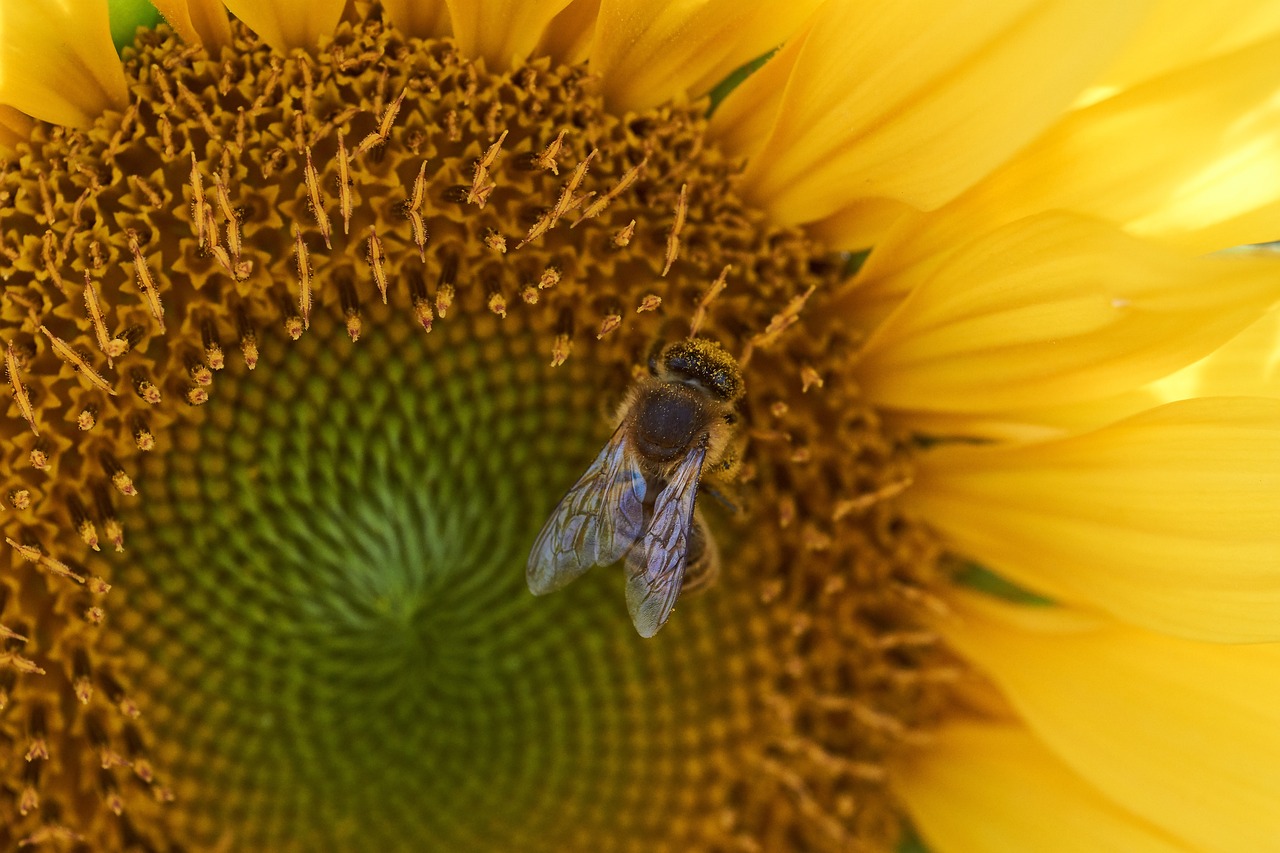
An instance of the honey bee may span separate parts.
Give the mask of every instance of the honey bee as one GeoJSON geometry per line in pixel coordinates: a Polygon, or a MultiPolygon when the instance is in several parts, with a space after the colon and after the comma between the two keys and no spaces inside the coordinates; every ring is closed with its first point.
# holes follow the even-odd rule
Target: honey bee
{"type": "Polygon", "coordinates": [[[737,363],[717,342],[694,338],[668,344],[649,361],[649,375],[636,381],[621,406],[614,434],[579,480],[571,487],[545,523],[531,551],[526,568],[527,585],[538,596],[560,589],[594,566],[609,566],[625,557],[627,606],[636,629],[642,637],[652,637],[666,622],[680,593],[711,584],[719,572],[718,548],[695,503],[702,476],[728,477],[737,461],[736,404],[745,387],[737,363]]]}

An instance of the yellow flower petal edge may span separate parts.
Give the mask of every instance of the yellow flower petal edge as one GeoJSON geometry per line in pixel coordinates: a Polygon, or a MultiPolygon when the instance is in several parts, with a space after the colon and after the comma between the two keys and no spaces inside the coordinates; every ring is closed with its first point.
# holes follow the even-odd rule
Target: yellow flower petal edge
{"type": "Polygon", "coordinates": [[[1059,600],[1084,603],[1112,613],[1118,619],[1168,633],[1221,642],[1262,642],[1280,638],[1280,400],[1232,397],[1177,401],[1087,434],[1031,445],[1003,447],[942,446],[919,455],[914,484],[902,499],[948,539],[953,548],[1023,585],[1059,600]]]}
{"type": "Polygon", "coordinates": [[[1206,396],[1250,396],[1280,399],[1280,308],[1274,308],[1208,356],[1166,377],[1122,393],[1087,401],[1063,404],[1042,402],[1025,409],[965,415],[954,413],[912,413],[910,425],[922,433],[936,435],[955,434],[1018,442],[1039,441],[1092,430],[1170,402],[1206,396]]]}
{"type": "Polygon", "coordinates": [[[1157,0],[1141,27],[1112,65],[1102,76],[1098,88],[1104,91],[1116,91],[1163,74],[1280,34],[1280,4],[1266,0],[1228,0],[1211,4],[1189,4],[1182,0],[1157,0]]]}
{"type": "Polygon", "coordinates": [[[20,142],[29,138],[29,134],[34,121],[26,114],[11,107],[0,105],[0,148],[6,147],[11,148],[20,142]]]}
{"type": "Polygon", "coordinates": [[[450,34],[450,22],[448,5],[443,0],[382,0],[383,5],[392,24],[408,35],[422,38],[446,36],[450,34]]]}
{"type": "Polygon", "coordinates": [[[729,96],[713,118],[712,130],[732,152],[751,157],[744,179],[746,192],[783,224],[817,221],[862,198],[891,198],[925,210],[943,205],[982,177],[1048,126],[1110,59],[1141,18],[1145,3],[1099,5],[1079,1],[952,3],[937,0],[878,0],[868,3],[825,3],[804,37],[787,46],[769,65],[779,64],[770,74],[753,76],[729,96]],[[745,120],[750,132],[733,129],[745,120]],[[752,115],[763,108],[768,119],[752,115]]]}
{"type": "Polygon", "coordinates": [[[793,35],[819,4],[819,0],[803,0],[781,4],[763,0],[684,0],[672,4],[647,0],[602,0],[590,60],[590,68],[601,75],[607,103],[615,110],[642,109],[690,93],[696,96],[705,94],[736,68],[775,48],[793,35]]]}
{"type": "Polygon", "coordinates": [[[1192,849],[1210,851],[1272,850],[1280,841],[1280,736],[1280,644],[1220,645],[1173,638],[1049,608],[1025,608],[965,593],[956,600],[957,619],[940,621],[939,628],[960,652],[988,672],[1029,725],[1057,756],[1108,797],[1184,841],[1192,849]]]}
{"type": "Polygon", "coordinates": [[[902,273],[909,296],[868,340],[857,368],[858,380],[867,397],[883,407],[907,411],[978,413],[1099,399],[1151,382],[1205,356],[1253,322],[1280,298],[1280,258],[1267,255],[1189,259],[1132,237],[1096,220],[1054,213],[1015,222],[968,244],[922,281],[914,268],[902,273]]]}
{"type": "Polygon", "coordinates": [[[888,233],[863,270],[867,282],[887,278],[904,267],[939,257],[970,237],[1037,211],[1062,208],[1101,218],[1186,251],[1201,252],[1280,238],[1280,68],[1280,36],[1154,80],[1069,115],[1016,158],[935,215],[906,218],[888,233]]]}
{"type": "Polygon", "coordinates": [[[206,48],[229,44],[231,40],[230,23],[226,13],[226,8],[220,0],[151,0],[169,25],[187,42],[204,44],[206,48]]]}
{"type": "Polygon", "coordinates": [[[277,51],[287,53],[292,49],[314,49],[321,38],[331,36],[344,10],[345,0],[224,0],[226,7],[264,41],[277,51]]]}
{"type": "Polygon", "coordinates": [[[471,0],[447,0],[454,37],[464,55],[483,58],[490,70],[504,71],[523,61],[540,41],[550,21],[568,5],[569,0],[490,0],[481,4],[471,0]]]}
{"type": "Polygon", "coordinates": [[[1175,853],[1189,849],[1146,821],[1116,805],[1065,766],[1028,731],[1017,725],[961,722],[946,725],[935,733],[915,761],[895,773],[895,787],[933,853],[1077,853],[1089,850],[1140,853],[1175,853]]]}
{"type": "Polygon", "coordinates": [[[587,60],[594,35],[601,0],[572,0],[569,4],[551,21],[534,51],[534,55],[551,57],[554,61],[566,64],[577,64],[587,60]]]}
{"type": "Polygon", "coordinates": [[[107,3],[62,1],[45,3],[0,2],[0,102],[41,120],[82,128],[106,110],[122,110],[128,101],[125,78],[111,40],[107,3]]]}

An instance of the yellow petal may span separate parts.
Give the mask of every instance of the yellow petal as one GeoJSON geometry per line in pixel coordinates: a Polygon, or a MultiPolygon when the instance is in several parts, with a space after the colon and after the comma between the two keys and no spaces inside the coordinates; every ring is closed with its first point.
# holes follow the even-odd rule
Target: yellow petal
{"type": "Polygon", "coordinates": [[[389,19],[396,28],[407,35],[421,38],[446,36],[450,34],[450,25],[449,10],[445,0],[382,0],[389,19]]]}
{"type": "Polygon", "coordinates": [[[743,182],[748,196],[785,224],[810,222],[832,214],[854,199],[887,197],[923,209],[934,209],[958,195],[1042,131],[1106,64],[1142,15],[1144,3],[1095,4],[1081,0],[1007,0],[961,3],[944,0],[875,0],[825,3],[803,38],[795,40],[764,68],[780,63],[771,75],[754,75],[730,95],[711,123],[733,152],[751,157],[743,182]],[[767,115],[750,118],[751,134],[733,127],[758,108],[767,115]]]}
{"type": "Polygon", "coordinates": [[[960,435],[1019,442],[1036,441],[1092,430],[1170,402],[1204,396],[1253,396],[1280,399],[1280,309],[1273,309],[1209,356],[1162,379],[1120,394],[1082,402],[1063,404],[1040,403],[1024,409],[965,416],[952,413],[931,415],[927,413],[912,414],[909,426],[923,433],[934,435],[960,435]]]}
{"type": "Polygon", "coordinates": [[[738,67],[775,48],[792,36],[819,4],[820,0],[778,3],[767,0],[683,0],[661,3],[650,0],[602,0],[599,20],[591,50],[590,67],[602,76],[606,101],[613,110],[643,109],[689,93],[696,97],[706,93],[738,67]]]}
{"type": "Polygon", "coordinates": [[[0,104],[0,147],[7,148],[11,150],[19,143],[28,139],[34,123],[30,116],[16,109],[0,104]]]}
{"type": "Polygon", "coordinates": [[[1035,736],[1020,726],[966,722],[949,724],[935,733],[916,760],[895,774],[895,787],[932,851],[939,853],[1079,853],[1083,851],[1127,851],[1131,853],[1185,853],[1186,849],[1149,823],[1116,805],[1061,763],[1035,736]]]}
{"type": "Polygon", "coordinates": [[[589,55],[599,13],[601,0],[573,0],[550,21],[540,42],[533,52],[537,56],[547,56],[560,63],[573,64],[586,61],[589,55]]]}
{"type": "MultiPolygon", "coordinates": [[[[1047,214],[1018,221],[963,247],[917,287],[866,343],[856,374],[866,397],[884,407],[911,411],[977,413],[1098,399],[1138,387],[1204,357],[1253,322],[1280,298],[1280,256],[1187,258],[1142,242],[1098,221],[1062,214],[1047,214]]],[[[914,280],[916,270],[902,274],[914,280]]]]}
{"type": "Polygon", "coordinates": [[[231,39],[230,23],[223,0],[151,0],[169,25],[188,43],[199,43],[209,47],[229,44],[231,39]]]}
{"type": "Polygon", "coordinates": [[[482,3],[471,0],[446,0],[450,12],[452,31],[463,53],[469,57],[484,58],[490,70],[507,71],[527,58],[539,42],[552,19],[569,4],[569,0],[488,0],[482,3]]]}
{"type": "Polygon", "coordinates": [[[41,120],[68,126],[85,127],[108,109],[123,110],[129,98],[125,78],[111,38],[107,3],[70,0],[48,0],[44,2],[0,2],[0,102],[41,120]]]}
{"type": "Polygon", "coordinates": [[[1116,91],[1163,74],[1237,49],[1280,33],[1280,4],[1255,0],[1222,0],[1212,3],[1188,3],[1184,0],[1158,0],[1138,31],[1100,80],[1099,88],[1116,91]]]}
{"type": "Polygon", "coordinates": [[[336,28],[345,6],[345,0],[224,0],[226,6],[257,35],[274,49],[285,54],[293,49],[315,50],[321,38],[331,36],[336,28]]]}
{"type": "Polygon", "coordinates": [[[1199,851],[1254,851],[1280,849],[1280,657],[1280,645],[1219,645],[1178,639],[1045,608],[1023,608],[966,594],[958,604],[960,619],[940,627],[953,645],[994,679],[1029,726],[1062,761],[1109,798],[1199,851]]]}
{"type": "Polygon", "coordinates": [[[1280,638],[1280,400],[1228,397],[1178,401],[1087,434],[1039,444],[1007,447],[943,446],[920,454],[913,486],[902,498],[959,552],[1033,590],[1063,601],[1084,603],[1111,613],[1118,619],[1168,633],[1221,642],[1263,642],[1280,638]]]}
{"type": "Polygon", "coordinates": [[[1156,80],[1071,114],[998,171],[941,211],[899,222],[868,261],[863,273],[867,284],[940,255],[973,236],[1038,211],[1061,208],[1095,216],[1189,251],[1207,251],[1280,237],[1280,60],[1280,37],[1156,80]]]}

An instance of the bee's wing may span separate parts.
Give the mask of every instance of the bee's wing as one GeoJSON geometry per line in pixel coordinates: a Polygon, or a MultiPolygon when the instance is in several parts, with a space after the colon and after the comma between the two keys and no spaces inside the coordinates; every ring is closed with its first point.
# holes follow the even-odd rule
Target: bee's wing
{"type": "Polygon", "coordinates": [[[619,560],[641,535],[646,484],[634,451],[626,437],[624,427],[620,426],[584,474],[564,496],[544,525],[531,551],[526,568],[527,585],[533,594],[540,595],[554,591],[573,581],[591,567],[609,565],[619,560]]]}
{"type": "Polygon", "coordinates": [[[626,599],[633,622],[641,637],[652,637],[666,621],[680,592],[687,560],[698,483],[707,451],[705,438],[678,466],[656,499],[648,528],[643,538],[627,555],[627,574],[626,599]]]}

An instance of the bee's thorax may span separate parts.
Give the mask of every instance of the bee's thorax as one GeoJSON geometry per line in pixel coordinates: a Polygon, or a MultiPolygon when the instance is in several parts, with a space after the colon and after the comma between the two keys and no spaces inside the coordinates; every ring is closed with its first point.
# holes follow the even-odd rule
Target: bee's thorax
{"type": "Polygon", "coordinates": [[[680,456],[705,431],[708,414],[704,394],[682,383],[649,382],[637,395],[632,412],[632,436],[637,448],[643,456],[656,462],[667,462],[680,456]]]}

